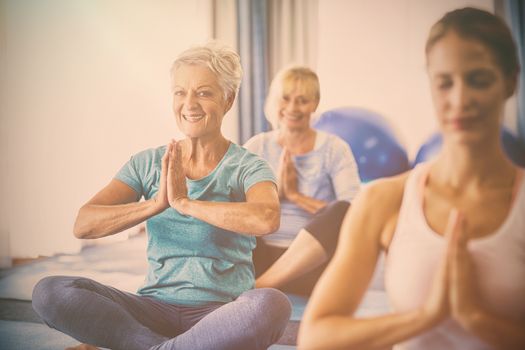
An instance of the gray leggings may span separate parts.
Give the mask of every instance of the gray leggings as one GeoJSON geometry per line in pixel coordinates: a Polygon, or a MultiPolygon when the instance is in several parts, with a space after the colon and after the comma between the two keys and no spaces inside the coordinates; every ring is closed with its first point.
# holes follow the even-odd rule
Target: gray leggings
{"type": "Polygon", "coordinates": [[[139,296],[116,289],[82,277],[53,276],[42,279],[34,288],[32,302],[33,307],[47,325],[71,336],[82,342],[116,350],[166,350],[170,349],[193,350],[250,350],[265,349],[277,341],[282,334],[290,316],[291,306],[286,296],[275,289],[257,289],[246,291],[234,301],[227,303],[213,303],[198,307],[168,304],[149,297],[139,296]]]}

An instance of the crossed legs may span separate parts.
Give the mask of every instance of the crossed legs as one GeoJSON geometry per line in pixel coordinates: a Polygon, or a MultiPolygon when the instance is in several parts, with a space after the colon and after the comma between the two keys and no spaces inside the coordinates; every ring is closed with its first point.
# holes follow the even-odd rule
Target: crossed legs
{"type": "Polygon", "coordinates": [[[76,277],[55,276],[45,278],[36,285],[33,294],[33,307],[47,325],[73,337],[81,342],[107,348],[128,350],[209,349],[265,349],[278,340],[284,330],[291,313],[291,306],[285,295],[275,289],[261,289],[247,291],[230,303],[213,303],[208,305],[195,307],[167,304],[154,299],[127,293],[86,278],[76,277]]]}
{"type": "Polygon", "coordinates": [[[257,265],[268,265],[268,261],[263,261],[264,259],[271,260],[269,268],[264,267],[262,272],[257,275],[256,288],[282,288],[286,291],[303,294],[309,294],[327,262],[332,256],[338,241],[340,226],[349,207],[349,203],[344,201],[337,201],[331,203],[314,215],[311,221],[305,228],[301,229],[292,243],[286,250],[269,246],[265,246],[265,242],[258,241],[261,246],[259,252],[255,252],[256,271],[260,271],[257,265]],[[299,287],[295,288],[291,284],[295,284],[299,287]]]}

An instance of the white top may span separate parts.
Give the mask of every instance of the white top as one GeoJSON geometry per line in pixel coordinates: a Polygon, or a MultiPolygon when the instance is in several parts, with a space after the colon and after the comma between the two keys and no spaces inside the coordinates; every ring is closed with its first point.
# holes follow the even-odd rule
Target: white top
{"type": "MultiPolygon", "coordinates": [[[[422,203],[422,193],[425,179],[428,172],[429,163],[422,163],[411,172],[406,182],[396,230],[386,258],[385,273],[385,284],[390,304],[394,311],[400,312],[415,309],[424,303],[446,246],[445,239],[430,228],[424,215],[422,203]]],[[[496,314],[523,320],[525,316],[525,215],[525,184],[522,180],[517,186],[511,210],[502,225],[491,235],[470,241],[468,248],[473,258],[476,271],[479,278],[479,291],[485,307],[496,314]]],[[[394,349],[491,349],[490,345],[462,329],[460,325],[449,318],[436,327],[422,334],[394,347],[394,349]]]]}
{"type": "MultiPolygon", "coordinates": [[[[359,190],[360,182],[356,162],[348,144],[337,136],[321,131],[316,131],[316,142],[313,150],[305,154],[292,157],[298,174],[298,191],[304,195],[328,202],[336,200],[345,200],[351,202],[359,190]]],[[[287,247],[299,232],[311,219],[312,215],[286,199],[281,199],[281,224],[278,232],[264,236],[264,240],[270,244],[283,247],[287,247]]],[[[278,142],[278,130],[257,134],[245,143],[244,147],[268,161],[273,170],[277,174],[280,160],[283,149],[278,142]]]]}

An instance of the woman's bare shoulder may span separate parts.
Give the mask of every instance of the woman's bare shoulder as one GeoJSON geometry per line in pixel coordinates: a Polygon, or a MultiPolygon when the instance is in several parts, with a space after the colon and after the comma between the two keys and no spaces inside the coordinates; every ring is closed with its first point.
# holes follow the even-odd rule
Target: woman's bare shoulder
{"type": "Polygon", "coordinates": [[[403,195],[405,184],[406,181],[410,172],[407,172],[391,177],[377,179],[363,186],[363,194],[362,192],[363,201],[367,206],[371,205],[382,211],[389,211],[393,210],[396,211],[399,209],[403,195]]]}
{"type": "Polygon", "coordinates": [[[399,175],[391,177],[379,179],[367,185],[363,194],[365,198],[364,199],[365,210],[372,216],[370,221],[380,222],[380,225],[375,232],[378,234],[377,238],[382,249],[386,251],[388,249],[397,225],[397,221],[402,201],[406,181],[410,172],[406,172],[399,175]]]}

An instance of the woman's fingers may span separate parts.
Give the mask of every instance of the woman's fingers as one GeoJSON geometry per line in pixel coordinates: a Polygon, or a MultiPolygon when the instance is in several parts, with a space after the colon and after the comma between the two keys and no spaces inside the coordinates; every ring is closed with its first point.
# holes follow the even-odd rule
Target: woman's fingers
{"type": "Polygon", "coordinates": [[[181,147],[179,142],[173,139],[169,145],[169,171],[173,173],[174,172],[182,169],[182,155],[181,147]]]}
{"type": "Polygon", "coordinates": [[[159,209],[163,210],[170,206],[169,205],[167,190],[168,169],[169,165],[169,158],[171,143],[168,143],[165,150],[164,154],[161,159],[161,172],[158,191],[155,197],[155,201],[159,209]]]}
{"type": "Polygon", "coordinates": [[[457,239],[458,232],[460,227],[459,225],[461,220],[461,214],[457,208],[452,208],[448,218],[446,229],[444,234],[447,242],[451,243],[457,239]]]}
{"type": "Polygon", "coordinates": [[[166,148],[165,152],[161,160],[161,184],[158,185],[162,186],[164,184],[167,174],[169,162],[169,160],[170,144],[168,144],[166,148]]]}
{"type": "Polygon", "coordinates": [[[175,155],[176,159],[179,164],[182,164],[182,152],[180,142],[176,142],[175,145],[175,155]]]}
{"type": "Polygon", "coordinates": [[[425,303],[423,307],[428,318],[433,323],[440,322],[449,312],[448,283],[449,282],[448,263],[447,255],[443,253],[443,257],[439,264],[432,281],[431,287],[425,303]]]}
{"type": "Polygon", "coordinates": [[[461,222],[462,218],[461,213],[454,207],[450,213],[444,235],[446,246],[441,260],[435,274],[432,285],[426,303],[425,308],[430,318],[434,322],[442,320],[450,311],[450,286],[452,281],[451,270],[451,266],[453,254],[456,242],[460,233],[461,222]]]}
{"type": "Polygon", "coordinates": [[[169,158],[169,166],[167,186],[168,188],[168,199],[171,206],[177,210],[177,203],[181,199],[187,197],[187,189],[185,172],[183,167],[182,156],[182,150],[180,142],[173,140],[170,145],[169,158]]]}
{"type": "Polygon", "coordinates": [[[167,162],[169,158],[169,154],[171,143],[168,143],[166,147],[166,149],[163,155],[162,160],[162,165],[167,164],[167,162]]]}
{"type": "Polygon", "coordinates": [[[468,238],[465,232],[464,227],[464,216],[457,208],[453,208],[450,213],[449,216],[445,232],[445,237],[447,244],[447,254],[450,260],[454,261],[457,257],[458,249],[466,249],[468,238]]]}
{"type": "Polygon", "coordinates": [[[465,224],[464,215],[460,211],[455,208],[453,208],[449,216],[447,227],[445,234],[448,245],[448,255],[450,262],[450,267],[452,270],[452,276],[454,279],[454,275],[457,271],[457,264],[461,263],[462,257],[466,252],[468,240],[468,237],[464,229],[465,224]]]}
{"type": "Polygon", "coordinates": [[[290,152],[287,150],[286,149],[285,156],[285,163],[288,169],[289,171],[291,167],[295,167],[294,166],[290,152]]]}
{"type": "MultiPolygon", "coordinates": [[[[452,289],[452,293],[455,290],[457,282],[457,274],[458,246],[459,238],[462,234],[462,221],[461,214],[457,208],[453,208],[450,213],[449,216],[445,233],[445,237],[447,242],[447,256],[450,281],[450,286],[452,289]]],[[[455,297],[453,295],[453,300],[455,297]]]]}
{"type": "Polygon", "coordinates": [[[479,296],[476,289],[477,281],[475,270],[472,263],[472,258],[468,250],[468,236],[465,230],[465,220],[463,214],[458,211],[457,215],[449,220],[451,233],[450,231],[451,239],[449,256],[450,274],[450,300],[453,317],[461,324],[467,322],[473,310],[478,310],[480,305],[479,296]]]}

